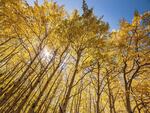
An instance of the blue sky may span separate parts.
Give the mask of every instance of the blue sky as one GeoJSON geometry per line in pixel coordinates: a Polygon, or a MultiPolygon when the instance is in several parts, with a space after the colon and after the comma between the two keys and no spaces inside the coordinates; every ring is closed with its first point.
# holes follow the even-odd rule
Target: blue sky
{"type": "MultiPolygon", "coordinates": [[[[137,10],[141,13],[142,13],[146,11],[150,11],[150,0],[87,0],[87,3],[90,8],[94,8],[94,12],[96,16],[100,17],[100,16],[104,15],[104,19],[103,20],[109,23],[112,30],[113,29],[117,29],[119,25],[119,20],[123,18],[124,18],[129,21],[132,21],[133,15],[135,10],[137,10]]],[[[73,9],[77,9],[81,12],[83,11],[81,10],[82,4],[82,0],[53,0],[56,1],[58,4],[63,5],[64,5],[66,10],[70,12],[72,12],[73,9]]],[[[32,4],[34,0],[27,0],[28,3],[32,4]]],[[[39,1],[41,4],[43,0],[39,0],[39,1]]]]}

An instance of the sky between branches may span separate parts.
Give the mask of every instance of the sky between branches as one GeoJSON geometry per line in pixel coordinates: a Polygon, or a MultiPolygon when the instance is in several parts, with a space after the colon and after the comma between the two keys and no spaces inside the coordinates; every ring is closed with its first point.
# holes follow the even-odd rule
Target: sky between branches
{"type": "MultiPolygon", "coordinates": [[[[100,16],[104,15],[104,20],[110,24],[110,28],[113,29],[117,29],[119,25],[119,20],[123,18],[124,18],[129,21],[131,21],[132,20],[134,11],[137,10],[141,13],[145,12],[146,11],[150,11],[150,0],[87,0],[87,3],[89,7],[93,7],[94,8],[94,12],[96,16],[100,17],[100,16]]],[[[55,1],[60,5],[64,5],[66,10],[69,12],[71,12],[75,9],[77,9],[81,12],[82,12],[82,8],[81,10],[82,4],[82,0],[52,0],[55,1]]],[[[34,1],[35,0],[27,0],[28,3],[32,5],[34,1]]],[[[38,0],[40,4],[43,0],[38,0]]]]}

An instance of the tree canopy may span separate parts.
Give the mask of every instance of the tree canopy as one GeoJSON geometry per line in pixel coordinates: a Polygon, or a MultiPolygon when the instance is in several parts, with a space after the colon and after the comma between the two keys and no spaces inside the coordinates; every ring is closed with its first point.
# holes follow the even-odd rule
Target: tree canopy
{"type": "Polygon", "coordinates": [[[124,19],[120,21],[119,29],[115,31],[110,32],[108,23],[104,21],[102,17],[100,18],[94,15],[93,9],[89,8],[85,0],[83,0],[83,15],[78,10],[74,10],[70,15],[65,9],[64,6],[60,6],[56,3],[52,1],[44,0],[43,4],[39,4],[37,0],[32,7],[24,0],[0,0],[0,113],[149,113],[150,111],[150,13],[139,14],[137,10],[131,23],[124,19]]]}

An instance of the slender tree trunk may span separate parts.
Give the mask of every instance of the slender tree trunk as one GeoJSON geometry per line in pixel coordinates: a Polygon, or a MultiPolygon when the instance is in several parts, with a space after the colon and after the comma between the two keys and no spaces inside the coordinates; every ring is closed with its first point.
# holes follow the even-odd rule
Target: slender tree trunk
{"type": "Polygon", "coordinates": [[[72,88],[75,78],[76,74],[77,74],[79,62],[81,54],[80,52],[78,53],[77,54],[77,58],[75,66],[75,71],[74,69],[73,75],[71,79],[71,82],[70,82],[68,90],[66,94],[65,99],[63,103],[60,107],[60,109],[59,113],[66,113],[66,109],[69,101],[69,99],[71,92],[72,88]]]}
{"type": "Polygon", "coordinates": [[[109,78],[108,76],[107,79],[108,91],[109,103],[109,105],[110,113],[113,113],[112,108],[112,102],[111,91],[109,78]]]}
{"type": "Polygon", "coordinates": [[[126,108],[128,113],[133,113],[132,110],[130,100],[130,95],[129,91],[126,91],[126,108]]]}
{"type": "Polygon", "coordinates": [[[132,110],[130,100],[130,87],[128,87],[129,85],[129,83],[126,76],[127,76],[126,73],[127,64],[125,60],[124,62],[123,73],[124,82],[125,90],[125,96],[126,104],[126,108],[128,113],[133,113],[132,110]]]}
{"type": "Polygon", "coordinates": [[[100,99],[100,65],[98,61],[97,66],[98,71],[97,74],[97,80],[98,78],[97,87],[98,88],[97,95],[97,113],[100,113],[99,103],[100,99]]]}

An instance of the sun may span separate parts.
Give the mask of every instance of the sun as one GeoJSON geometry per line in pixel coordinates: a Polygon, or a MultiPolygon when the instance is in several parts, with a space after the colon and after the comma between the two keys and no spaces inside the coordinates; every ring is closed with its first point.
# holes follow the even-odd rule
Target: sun
{"type": "Polygon", "coordinates": [[[49,47],[45,47],[42,51],[41,54],[41,58],[42,56],[43,60],[49,61],[52,57],[52,55],[50,49],[47,48],[49,47]]]}

